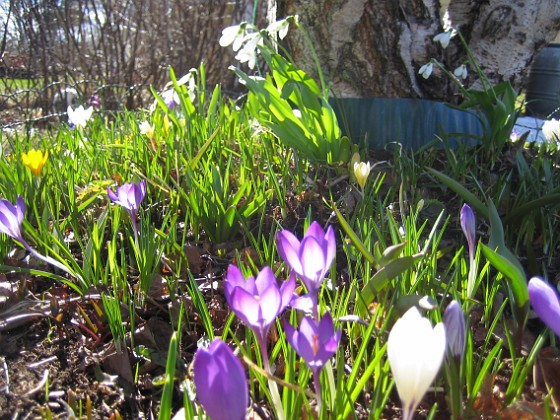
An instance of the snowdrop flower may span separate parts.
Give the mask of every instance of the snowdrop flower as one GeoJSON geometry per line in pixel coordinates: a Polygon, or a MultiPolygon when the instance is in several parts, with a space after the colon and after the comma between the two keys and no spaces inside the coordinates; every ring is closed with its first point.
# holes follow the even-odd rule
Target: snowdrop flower
{"type": "Polygon", "coordinates": [[[444,324],[440,323],[433,327],[427,318],[422,317],[418,309],[414,305],[395,323],[389,334],[387,352],[390,366],[403,407],[403,420],[412,420],[414,412],[439,371],[446,349],[446,340],[444,324]]]}
{"type": "Polygon", "coordinates": [[[355,162],[354,165],[354,174],[359,185],[362,190],[364,189],[366,182],[371,170],[371,166],[370,162],[365,163],[363,162],[355,162]]]}
{"type": "Polygon", "coordinates": [[[555,289],[541,278],[537,277],[532,277],[529,282],[528,287],[529,296],[531,304],[535,312],[544,323],[549,328],[557,335],[560,336],[560,297],[555,289]]]}
{"type": "Polygon", "coordinates": [[[546,139],[550,141],[560,141],[560,120],[552,119],[544,122],[542,129],[543,134],[546,139]]]}
{"type": "Polygon", "coordinates": [[[243,36],[243,31],[244,23],[239,25],[235,25],[227,27],[222,30],[222,35],[219,41],[219,46],[226,47],[234,43],[233,50],[236,51],[242,46],[240,45],[236,45],[235,42],[237,40],[241,40],[243,36]]]}
{"type": "Polygon", "coordinates": [[[468,75],[468,73],[467,68],[465,64],[462,64],[462,65],[456,68],[453,73],[456,77],[462,79],[466,79],[468,75]]]}
{"type": "Polygon", "coordinates": [[[198,400],[211,420],[245,420],[247,408],[249,403],[248,384],[242,364],[229,347],[221,339],[214,339],[208,348],[199,348],[195,354],[193,363],[194,379],[198,400]]]}
{"type": "Polygon", "coordinates": [[[453,31],[448,31],[437,34],[433,39],[434,42],[439,42],[443,48],[447,48],[450,42],[450,40],[454,34],[453,31]]]}
{"type": "Polygon", "coordinates": [[[176,83],[180,86],[186,85],[188,95],[191,102],[194,102],[196,95],[196,75],[197,69],[191,69],[188,73],[181,77],[176,83]]]}
{"type": "Polygon", "coordinates": [[[89,106],[86,110],[81,104],[79,107],[74,110],[71,106],[68,106],[67,110],[69,122],[72,125],[78,127],[86,127],[87,123],[92,116],[93,112],[93,107],[89,106]]]}
{"type": "MultiPolygon", "coordinates": [[[[267,32],[274,38],[277,34],[280,40],[284,39],[288,32],[291,18],[286,18],[272,23],[266,28],[267,32]]],[[[297,16],[294,17],[297,23],[297,16]]]]}
{"type": "Polygon", "coordinates": [[[259,33],[253,33],[245,37],[245,42],[242,48],[240,48],[235,58],[237,60],[241,63],[247,62],[249,68],[254,69],[256,64],[257,56],[257,46],[261,43],[262,39],[262,35],[259,33]]]}
{"type": "Polygon", "coordinates": [[[424,79],[428,79],[432,73],[433,69],[433,63],[431,62],[429,62],[420,67],[419,72],[419,73],[424,79]]]}

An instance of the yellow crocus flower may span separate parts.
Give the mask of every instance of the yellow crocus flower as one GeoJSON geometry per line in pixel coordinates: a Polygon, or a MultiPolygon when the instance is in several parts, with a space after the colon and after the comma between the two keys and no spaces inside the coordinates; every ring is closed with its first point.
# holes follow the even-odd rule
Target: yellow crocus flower
{"type": "Polygon", "coordinates": [[[46,162],[48,158],[48,150],[44,153],[40,150],[36,150],[32,149],[27,153],[22,153],[22,158],[23,162],[31,171],[35,176],[40,176],[42,169],[46,162]]]}
{"type": "Polygon", "coordinates": [[[365,186],[368,177],[371,170],[371,165],[368,161],[367,163],[361,162],[355,162],[354,165],[354,174],[361,189],[363,190],[365,186]]]}

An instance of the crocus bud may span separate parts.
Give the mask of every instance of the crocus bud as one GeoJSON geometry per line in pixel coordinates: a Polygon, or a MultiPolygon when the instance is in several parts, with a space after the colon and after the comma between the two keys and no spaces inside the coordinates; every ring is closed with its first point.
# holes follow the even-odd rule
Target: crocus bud
{"type": "Polygon", "coordinates": [[[389,334],[387,352],[390,366],[403,407],[403,419],[408,420],[412,419],[413,414],[431,384],[434,380],[440,368],[446,348],[446,340],[444,324],[440,323],[433,327],[428,319],[421,316],[419,311],[416,307],[412,307],[395,323],[389,334]]]}
{"type": "Polygon", "coordinates": [[[469,257],[474,258],[475,243],[476,237],[476,222],[475,215],[472,209],[468,204],[464,204],[461,210],[460,217],[460,221],[461,227],[465,236],[467,240],[469,251],[469,257]]]}
{"type": "Polygon", "coordinates": [[[446,308],[443,318],[443,322],[445,329],[448,347],[451,354],[456,360],[460,361],[464,353],[466,337],[466,326],[464,314],[460,304],[454,299],[446,308]]]}
{"type": "Polygon", "coordinates": [[[215,339],[208,348],[199,348],[195,355],[193,364],[194,378],[198,400],[211,420],[245,420],[246,412],[249,401],[247,380],[241,363],[228,346],[221,339],[215,339]]]}
{"type": "Polygon", "coordinates": [[[371,166],[369,162],[366,163],[362,162],[355,162],[354,165],[354,173],[357,181],[361,189],[363,190],[366,182],[371,170],[371,166]]]}
{"type": "Polygon", "coordinates": [[[560,336],[560,299],[556,290],[549,284],[539,277],[534,277],[530,279],[528,286],[528,291],[531,304],[535,312],[544,323],[549,328],[557,335],[560,336]]]}

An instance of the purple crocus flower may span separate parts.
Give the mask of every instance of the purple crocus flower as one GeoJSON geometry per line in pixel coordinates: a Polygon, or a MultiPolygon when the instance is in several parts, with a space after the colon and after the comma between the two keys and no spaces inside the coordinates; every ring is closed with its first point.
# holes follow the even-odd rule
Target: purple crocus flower
{"type": "Polygon", "coordinates": [[[474,289],[476,281],[475,245],[476,237],[476,222],[475,215],[472,209],[468,204],[464,204],[460,213],[460,221],[461,227],[466,238],[467,239],[469,255],[469,272],[467,286],[467,298],[472,298],[475,291],[474,289]]]}
{"type": "Polygon", "coordinates": [[[549,284],[539,277],[534,277],[529,280],[528,288],[529,296],[531,304],[535,312],[548,328],[550,328],[556,335],[560,336],[560,298],[557,291],[549,284]]]}
{"type": "Polygon", "coordinates": [[[21,232],[21,227],[26,211],[26,207],[24,199],[20,196],[16,200],[16,204],[13,204],[9,201],[5,199],[0,200],[0,232],[5,234],[18,241],[35,257],[49,264],[51,264],[73,276],[81,280],[82,280],[81,276],[69,270],[67,267],[51,257],[40,254],[25,241],[21,232]]]}
{"type": "Polygon", "coordinates": [[[265,369],[269,370],[268,356],[266,339],[271,326],[279,314],[287,307],[291,300],[296,286],[295,278],[292,276],[279,287],[275,276],[270,267],[266,266],[260,271],[256,278],[252,277],[245,278],[239,268],[234,265],[230,265],[224,283],[226,300],[233,311],[246,325],[250,327],[257,337],[263,358],[265,369]]]}
{"type": "Polygon", "coordinates": [[[287,340],[301,358],[302,357],[311,370],[313,375],[316,395],[320,413],[321,398],[320,383],[320,372],[326,363],[336,352],[341,336],[340,330],[336,331],[335,330],[331,315],[327,312],[318,323],[308,317],[304,317],[301,322],[299,330],[295,330],[293,326],[288,322],[284,322],[284,328],[287,340]]]}
{"type": "Polygon", "coordinates": [[[110,199],[115,203],[125,208],[131,216],[134,233],[137,236],[136,216],[141,203],[146,195],[146,184],[145,180],[142,180],[137,183],[126,183],[116,189],[116,193],[109,188],[107,189],[107,193],[110,199]]]}
{"type": "Polygon", "coordinates": [[[26,206],[24,200],[21,196],[18,196],[15,205],[5,199],[0,200],[0,231],[23,244],[25,244],[21,231],[21,225],[23,221],[26,210],[26,206]]]}
{"type": "Polygon", "coordinates": [[[469,256],[474,258],[475,247],[476,231],[476,222],[475,215],[472,209],[468,204],[464,204],[461,210],[460,217],[460,221],[461,227],[465,236],[467,240],[469,251],[469,256]]]}
{"type": "Polygon", "coordinates": [[[278,232],[277,237],[277,245],[278,251],[281,257],[302,280],[307,289],[308,293],[299,303],[304,302],[304,305],[298,305],[297,302],[292,305],[298,309],[312,310],[317,320],[317,305],[318,295],[322,282],[332,263],[336,252],[336,243],[334,230],[330,225],[326,232],[325,232],[317,221],[313,221],[306,231],[303,238],[300,242],[292,232],[285,230],[278,232]]]}
{"type": "Polygon", "coordinates": [[[464,352],[466,337],[466,326],[465,317],[460,304],[454,299],[446,308],[443,318],[443,322],[445,329],[448,348],[454,359],[460,362],[464,352]]]}
{"type": "Polygon", "coordinates": [[[198,400],[211,420],[245,420],[249,400],[247,379],[241,362],[233,353],[231,349],[221,339],[214,339],[208,348],[199,348],[195,354],[193,363],[194,379],[198,400]]]}

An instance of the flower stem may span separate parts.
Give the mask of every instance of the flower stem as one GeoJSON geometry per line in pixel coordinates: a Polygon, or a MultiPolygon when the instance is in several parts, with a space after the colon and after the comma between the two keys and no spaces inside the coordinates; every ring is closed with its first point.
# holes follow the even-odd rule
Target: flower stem
{"type": "MultiPolygon", "coordinates": [[[[285,420],[286,417],[284,411],[281,398],[279,392],[277,384],[273,379],[267,379],[271,396],[272,402],[276,412],[276,418],[279,420],[285,420]]],[[[272,376],[268,354],[268,351],[266,341],[266,335],[263,337],[257,337],[257,338],[261,352],[262,360],[264,369],[266,373],[272,376]]]]}
{"type": "Polygon", "coordinates": [[[312,372],[313,377],[316,396],[317,402],[317,413],[320,419],[321,416],[322,402],[321,386],[320,381],[320,370],[314,369],[312,372]]]}

